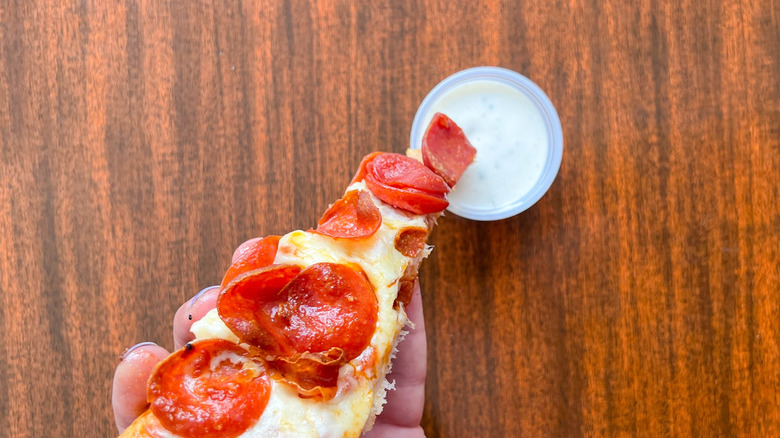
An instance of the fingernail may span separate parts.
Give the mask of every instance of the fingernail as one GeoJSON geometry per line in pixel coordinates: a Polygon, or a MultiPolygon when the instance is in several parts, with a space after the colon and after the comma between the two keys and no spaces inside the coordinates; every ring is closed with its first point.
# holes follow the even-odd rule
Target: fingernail
{"type": "Polygon", "coordinates": [[[142,342],[128,348],[119,356],[120,362],[124,360],[130,353],[139,348],[144,346],[153,345],[157,345],[153,342],[142,342]]]}
{"type": "MultiPolygon", "coordinates": [[[[202,296],[207,292],[213,289],[217,289],[221,286],[215,285],[213,286],[209,286],[205,288],[200,291],[190,300],[190,304],[188,308],[191,309],[202,296]]],[[[189,319],[191,319],[191,315],[189,315],[189,319]]]]}

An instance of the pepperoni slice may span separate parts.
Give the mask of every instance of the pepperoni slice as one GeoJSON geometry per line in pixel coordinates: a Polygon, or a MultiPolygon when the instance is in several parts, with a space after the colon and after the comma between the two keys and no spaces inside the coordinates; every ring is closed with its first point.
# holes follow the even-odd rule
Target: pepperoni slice
{"type": "Polygon", "coordinates": [[[367,173],[366,165],[370,162],[377,156],[385,153],[382,152],[374,152],[368,155],[367,155],[362,159],[357,172],[350,183],[350,185],[363,180],[367,173]]]}
{"type": "Polygon", "coordinates": [[[376,180],[370,174],[365,177],[365,182],[367,186],[376,197],[389,204],[415,214],[425,214],[443,211],[449,204],[443,194],[434,195],[418,190],[411,188],[398,188],[387,185],[376,180]]]}
{"type": "Polygon", "coordinates": [[[308,267],[297,276],[285,289],[287,300],[278,307],[280,313],[279,328],[284,330],[286,337],[291,340],[297,352],[327,352],[334,348],[342,349],[345,355],[344,360],[348,361],[359,355],[369,343],[376,327],[378,307],[374,290],[364,273],[350,266],[333,263],[318,263],[308,267]]]}
{"type": "Polygon", "coordinates": [[[327,210],[319,221],[315,232],[336,238],[351,239],[359,239],[371,236],[378,230],[382,222],[382,215],[372,200],[370,194],[363,190],[353,190],[346,193],[344,197],[335,203],[327,210]]]}
{"type": "Polygon", "coordinates": [[[442,211],[449,205],[444,195],[450,190],[445,181],[417,160],[399,154],[383,153],[375,156],[364,165],[366,170],[364,178],[366,185],[373,194],[383,201],[396,207],[418,214],[424,214],[442,211]]]}
{"type": "Polygon", "coordinates": [[[268,236],[258,240],[242,251],[242,252],[231,265],[224,277],[221,286],[223,288],[237,276],[242,273],[261,268],[271,265],[275,258],[281,236],[268,236]]]}
{"type": "Polygon", "coordinates": [[[394,240],[394,245],[397,251],[408,257],[416,257],[424,249],[428,234],[428,232],[425,228],[417,227],[405,227],[397,234],[394,240]]]}
{"type": "Polygon", "coordinates": [[[390,153],[385,153],[377,156],[366,164],[367,173],[378,181],[392,187],[401,188],[411,188],[435,195],[443,195],[451,190],[443,179],[417,160],[400,154],[390,153]]]}
{"type": "Polygon", "coordinates": [[[267,405],[270,394],[270,381],[264,367],[259,363],[250,359],[246,350],[231,342],[219,339],[210,339],[192,343],[174,353],[156,367],[148,383],[148,395],[152,411],[166,429],[182,437],[231,438],[239,436],[258,420],[267,405]]]}
{"type": "Polygon", "coordinates": [[[375,330],[377,317],[377,302],[373,288],[363,273],[347,265],[331,263],[317,263],[301,271],[300,267],[292,265],[276,265],[247,273],[231,282],[222,292],[218,301],[218,311],[224,322],[241,340],[259,348],[272,357],[293,358],[303,353],[332,354],[333,349],[340,349],[343,354],[342,363],[353,359],[368,345],[375,330]]]}
{"type": "Polygon", "coordinates": [[[427,129],[422,141],[422,154],[424,164],[444,179],[449,186],[453,187],[476,155],[476,150],[471,144],[460,127],[448,117],[441,113],[436,113],[427,129]]]}
{"type": "Polygon", "coordinates": [[[275,315],[272,304],[284,298],[280,292],[288,284],[301,272],[302,268],[296,265],[272,265],[267,267],[247,272],[237,277],[222,289],[217,302],[217,307],[220,318],[242,341],[262,349],[268,354],[275,355],[282,355],[292,350],[291,344],[282,338],[277,339],[277,334],[272,330],[271,315],[275,315]]]}

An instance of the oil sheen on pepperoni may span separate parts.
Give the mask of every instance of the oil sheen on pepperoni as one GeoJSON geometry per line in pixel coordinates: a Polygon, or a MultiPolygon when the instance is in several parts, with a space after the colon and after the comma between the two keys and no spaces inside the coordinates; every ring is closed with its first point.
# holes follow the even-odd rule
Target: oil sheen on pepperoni
{"type": "Polygon", "coordinates": [[[373,287],[362,272],[350,266],[333,263],[316,263],[294,275],[297,266],[287,265],[276,265],[250,273],[238,278],[222,291],[218,304],[219,313],[225,323],[241,340],[259,348],[270,356],[292,358],[304,353],[325,354],[337,349],[343,351],[343,362],[348,361],[360,354],[369,343],[375,331],[377,316],[377,303],[373,287]],[[288,278],[288,283],[281,284],[288,278]]]}
{"type": "Polygon", "coordinates": [[[367,172],[376,180],[391,187],[416,189],[434,195],[443,195],[451,190],[443,179],[417,160],[400,154],[390,153],[385,153],[377,156],[366,164],[367,172]]]}
{"type": "Polygon", "coordinates": [[[350,185],[363,180],[365,177],[367,172],[366,165],[370,162],[377,156],[383,154],[383,152],[374,152],[367,155],[362,159],[360,164],[358,170],[350,183],[350,185]]]}
{"type": "Polygon", "coordinates": [[[247,272],[237,277],[223,288],[217,302],[217,308],[220,317],[230,330],[234,333],[244,342],[260,348],[270,355],[283,355],[292,348],[283,338],[279,338],[275,330],[269,330],[269,316],[266,312],[266,303],[279,301],[282,296],[282,291],[302,270],[301,266],[286,264],[271,266],[247,272]]]}
{"type": "Polygon", "coordinates": [[[435,213],[443,210],[449,205],[444,195],[450,190],[445,181],[421,163],[411,158],[398,154],[384,153],[375,156],[372,160],[366,163],[365,183],[369,189],[376,197],[389,204],[401,209],[417,214],[435,213]]]}
{"type": "Polygon", "coordinates": [[[382,215],[372,200],[370,194],[363,190],[351,190],[329,208],[318,222],[316,233],[327,235],[334,238],[349,239],[359,239],[366,238],[374,234],[379,228],[382,222],[382,215]]]}
{"type": "Polygon", "coordinates": [[[436,113],[427,129],[422,141],[422,153],[424,164],[444,179],[449,186],[453,187],[476,155],[476,150],[471,144],[460,127],[448,117],[441,113],[436,113]]]}
{"type": "Polygon", "coordinates": [[[263,365],[250,359],[246,350],[231,342],[218,339],[210,339],[192,343],[174,353],[158,365],[149,380],[148,393],[152,411],[166,429],[178,435],[188,438],[200,437],[207,438],[233,438],[239,436],[258,420],[267,405],[270,394],[270,380],[263,365]]]}
{"type": "Polygon", "coordinates": [[[242,251],[241,253],[231,265],[225,275],[221,286],[224,287],[237,276],[242,273],[272,265],[277,252],[280,236],[267,236],[256,241],[242,251]]]}
{"type": "Polygon", "coordinates": [[[420,190],[409,188],[400,188],[389,186],[378,181],[370,175],[367,175],[365,179],[366,185],[373,194],[381,200],[393,206],[415,214],[424,214],[440,212],[447,208],[449,204],[443,194],[433,195],[420,190]]]}

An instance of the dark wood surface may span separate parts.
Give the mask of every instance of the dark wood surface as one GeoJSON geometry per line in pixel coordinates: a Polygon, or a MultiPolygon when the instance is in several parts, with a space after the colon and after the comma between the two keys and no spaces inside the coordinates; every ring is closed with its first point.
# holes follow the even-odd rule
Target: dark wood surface
{"type": "Polygon", "coordinates": [[[146,339],[171,347],[171,318],[177,306],[201,288],[219,282],[234,248],[246,238],[309,227],[342,191],[363,154],[376,150],[404,151],[416,108],[432,86],[453,72],[476,65],[498,65],[522,72],[545,90],[559,111],[566,148],[559,176],[547,195],[529,211],[506,221],[479,224],[448,215],[431,237],[437,248],[421,270],[429,345],[427,400],[423,423],[429,437],[504,436],[780,436],[780,15],[777,1],[698,0],[670,1],[378,1],[358,6],[349,1],[295,2],[74,1],[40,2],[5,0],[0,11],[0,437],[111,436],[115,432],[110,406],[110,380],[123,348],[146,339]]]}

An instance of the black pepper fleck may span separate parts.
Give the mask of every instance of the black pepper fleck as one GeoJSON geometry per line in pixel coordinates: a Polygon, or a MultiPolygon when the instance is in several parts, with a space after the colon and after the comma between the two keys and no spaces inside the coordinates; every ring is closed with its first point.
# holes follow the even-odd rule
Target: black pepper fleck
{"type": "Polygon", "coordinates": [[[191,343],[187,343],[185,347],[188,350],[192,350],[194,348],[192,344],[191,343]]]}
{"type": "Polygon", "coordinates": [[[189,321],[190,320],[192,320],[192,316],[190,313],[188,316],[189,321]]]}

